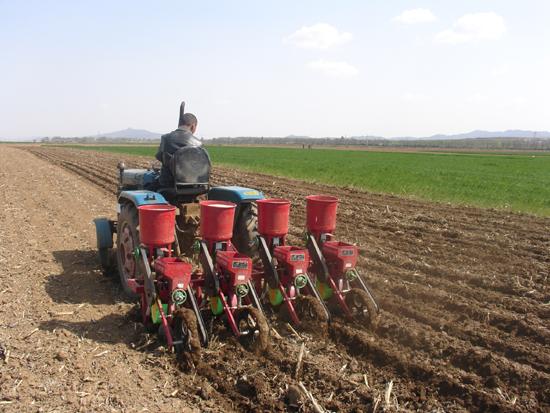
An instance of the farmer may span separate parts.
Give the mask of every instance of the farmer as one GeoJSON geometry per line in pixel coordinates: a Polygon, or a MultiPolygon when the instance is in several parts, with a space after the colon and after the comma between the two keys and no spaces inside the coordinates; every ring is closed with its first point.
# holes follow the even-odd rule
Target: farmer
{"type": "Polygon", "coordinates": [[[159,148],[156,155],[156,159],[162,163],[162,166],[158,183],[159,187],[170,187],[174,185],[174,179],[170,167],[170,161],[174,153],[181,148],[187,146],[202,147],[201,141],[193,135],[196,131],[198,122],[196,116],[191,113],[184,113],[184,103],[182,103],[180,110],[179,124],[177,129],[167,134],[161,136],[161,140],[159,148]]]}

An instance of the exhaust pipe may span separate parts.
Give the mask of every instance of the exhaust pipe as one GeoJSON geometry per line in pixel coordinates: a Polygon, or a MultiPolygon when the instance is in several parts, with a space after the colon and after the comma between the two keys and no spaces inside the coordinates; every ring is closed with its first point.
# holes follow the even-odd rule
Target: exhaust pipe
{"type": "Polygon", "coordinates": [[[183,117],[185,113],[185,103],[183,100],[180,105],[179,116],[179,118],[178,127],[183,124],[183,117]]]}

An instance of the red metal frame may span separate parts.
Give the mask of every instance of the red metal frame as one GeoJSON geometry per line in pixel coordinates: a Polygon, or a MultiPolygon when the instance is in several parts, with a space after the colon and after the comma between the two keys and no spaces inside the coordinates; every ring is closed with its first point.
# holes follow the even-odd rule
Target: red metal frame
{"type": "Polygon", "coordinates": [[[302,275],[307,276],[308,284],[297,294],[310,293],[320,300],[319,294],[315,291],[315,287],[310,281],[308,274],[310,259],[307,249],[285,244],[288,227],[288,218],[290,206],[290,201],[279,199],[273,199],[273,205],[269,205],[269,200],[265,200],[266,205],[258,210],[259,216],[259,221],[266,225],[259,225],[260,233],[260,240],[259,245],[262,264],[255,273],[256,285],[261,285],[267,283],[271,289],[276,288],[282,295],[284,305],[288,310],[293,325],[300,325],[301,323],[295,308],[294,303],[296,296],[293,292],[297,289],[294,284],[296,277],[302,275]],[[263,226],[268,229],[266,233],[262,233],[263,226]]]}

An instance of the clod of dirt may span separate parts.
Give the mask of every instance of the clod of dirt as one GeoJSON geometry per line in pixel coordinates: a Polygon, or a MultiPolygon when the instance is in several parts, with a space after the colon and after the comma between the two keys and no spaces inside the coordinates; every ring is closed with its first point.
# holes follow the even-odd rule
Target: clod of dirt
{"type": "Polygon", "coordinates": [[[418,398],[420,401],[424,401],[427,400],[426,393],[426,388],[423,386],[418,386],[420,387],[419,389],[418,398]]]}
{"type": "Polygon", "coordinates": [[[294,385],[290,385],[287,390],[284,400],[288,407],[292,409],[299,409],[303,401],[303,395],[301,391],[298,387],[294,385]]]}
{"type": "Polygon", "coordinates": [[[503,386],[502,382],[498,376],[494,375],[489,377],[485,380],[485,385],[490,388],[498,388],[503,386]]]}
{"type": "Polygon", "coordinates": [[[58,351],[55,357],[56,359],[60,361],[64,361],[68,359],[69,358],[69,354],[65,351],[63,350],[59,350],[61,351],[58,351]]]}
{"type": "Polygon", "coordinates": [[[499,370],[498,366],[491,362],[487,362],[482,365],[480,369],[480,373],[484,374],[486,376],[490,376],[498,374],[500,370],[499,370]]]}
{"type": "Polygon", "coordinates": [[[208,387],[210,386],[202,386],[198,388],[196,394],[204,400],[209,400],[211,396],[211,389],[208,387]]]}
{"type": "Polygon", "coordinates": [[[249,381],[247,377],[248,376],[242,376],[237,379],[236,386],[237,390],[244,396],[248,397],[249,398],[255,398],[257,395],[257,390],[254,384],[249,381]]]}

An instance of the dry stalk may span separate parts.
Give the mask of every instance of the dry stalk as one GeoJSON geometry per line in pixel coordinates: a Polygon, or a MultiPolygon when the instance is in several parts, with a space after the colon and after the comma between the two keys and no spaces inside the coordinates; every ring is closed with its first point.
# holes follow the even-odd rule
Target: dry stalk
{"type": "Polygon", "coordinates": [[[22,379],[18,379],[20,380],[17,380],[15,385],[12,390],[15,394],[18,388],[21,384],[23,380],[22,379]]]}
{"type": "Polygon", "coordinates": [[[497,388],[496,391],[502,398],[504,401],[510,403],[510,404],[515,405],[517,401],[517,396],[511,397],[506,393],[504,392],[499,388],[497,388]]]}
{"type": "Polygon", "coordinates": [[[298,339],[302,341],[304,340],[302,336],[288,323],[286,323],[286,324],[288,328],[298,339]]]}
{"type": "Polygon", "coordinates": [[[147,339],[147,341],[143,344],[137,347],[136,346],[136,350],[140,351],[152,343],[153,343],[153,340],[149,339],[147,339]]]}
{"type": "Polygon", "coordinates": [[[393,387],[393,380],[390,380],[387,385],[385,391],[385,407],[388,408],[390,407],[391,401],[391,394],[393,387]]]}
{"type": "Polygon", "coordinates": [[[110,350],[107,350],[103,351],[93,356],[96,357],[100,357],[110,352],[108,351],[110,350]]]}
{"type": "Polygon", "coordinates": [[[36,328],[34,329],[29,333],[25,336],[24,335],[23,339],[27,339],[28,338],[38,331],[39,329],[40,328],[36,328]]]}
{"type": "Polygon", "coordinates": [[[374,401],[373,412],[374,413],[376,413],[377,410],[381,401],[381,396],[378,394],[375,399],[374,401]]]}
{"type": "Polygon", "coordinates": [[[369,388],[370,390],[370,386],[369,386],[367,374],[365,374],[363,375],[364,379],[364,382],[368,390],[369,388]]]}
{"type": "Polygon", "coordinates": [[[312,394],[307,389],[301,381],[300,380],[299,385],[299,386],[302,391],[308,398],[312,404],[313,410],[317,413],[325,413],[325,410],[318,403],[312,394]]]}
{"type": "Polygon", "coordinates": [[[305,348],[305,343],[303,342],[302,341],[299,352],[296,366],[295,371],[295,378],[298,379],[302,365],[305,348]]]}
{"type": "Polygon", "coordinates": [[[53,313],[54,316],[61,316],[70,315],[74,315],[75,312],[73,311],[64,311],[66,312],[61,312],[53,313]]]}
{"type": "Polygon", "coordinates": [[[276,328],[271,327],[271,329],[275,338],[279,340],[283,339],[281,335],[277,332],[278,331],[274,329],[276,328]]]}

